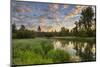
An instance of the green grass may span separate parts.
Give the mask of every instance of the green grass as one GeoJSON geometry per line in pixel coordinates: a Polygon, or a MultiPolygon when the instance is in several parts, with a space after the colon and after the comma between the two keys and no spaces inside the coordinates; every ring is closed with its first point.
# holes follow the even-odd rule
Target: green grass
{"type": "MultiPolygon", "coordinates": [[[[82,42],[81,43],[87,42],[91,43],[88,45],[92,45],[92,42],[95,43],[95,38],[84,38],[76,37],[78,38],[74,37],[75,38],[71,37],[62,37],[58,38],[60,37],[56,37],[51,39],[50,37],[49,39],[45,38],[41,38],[27,39],[13,39],[12,42],[13,51],[12,49],[13,53],[13,59],[12,61],[14,65],[19,65],[34,64],[45,64],[52,63],[67,62],[71,62],[72,60],[69,59],[71,58],[70,54],[69,54],[66,52],[62,50],[54,50],[53,44],[53,40],[57,40],[56,39],[60,41],[64,44],[70,42],[68,41],[72,41],[73,43],[77,41],[77,43],[80,42],[78,43],[82,42]]],[[[72,61],[74,62],[74,60],[72,61]]]]}
{"type": "Polygon", "coordinates": [[[53,49],[52,41],[50,39],[42,38],[37,38],[33,39],[13,39],[12,43],[13,51],[13,62],[12,60],[13,64],[18,65],[22,65],[26,64],[24,65],[29,64],[42,64],[51,63],[60,62],[69,61],[69,56],[66,52],[62,51],[58,50],[60,51],[56,50],[53,49]],[[55,56],[54,58],[52,57],[55,56]]]}

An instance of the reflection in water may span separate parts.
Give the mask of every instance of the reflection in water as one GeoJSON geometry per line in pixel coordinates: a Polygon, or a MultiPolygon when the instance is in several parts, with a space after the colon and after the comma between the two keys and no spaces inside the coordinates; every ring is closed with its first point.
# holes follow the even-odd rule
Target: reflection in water
{"type": "Polygon", "coordinates": [[[71,60],[75,62],[76,61],[90,61],[95,60],[95,52],[96,54],[95,47],[96,49],[95,44],[96,43],[86,42],[82,42],[76,41],[78,42],[74,41],[65,41],[55,40],[54,39],[53,44],[55,50],[58,49],[63,50],[70,54],[71,58],[71,60]]]}

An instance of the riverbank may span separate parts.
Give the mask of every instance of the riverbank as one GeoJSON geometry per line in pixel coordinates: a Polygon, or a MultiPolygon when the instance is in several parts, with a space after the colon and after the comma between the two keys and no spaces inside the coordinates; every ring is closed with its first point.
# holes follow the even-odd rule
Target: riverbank
{"type": "Polygon", "coordinates": [[[91,41],[96,42],[96,37],[77,37],[73,36],[75,37],[51,37],[52,39],[56,39],[67,40],[80,41],[91,41]]]}

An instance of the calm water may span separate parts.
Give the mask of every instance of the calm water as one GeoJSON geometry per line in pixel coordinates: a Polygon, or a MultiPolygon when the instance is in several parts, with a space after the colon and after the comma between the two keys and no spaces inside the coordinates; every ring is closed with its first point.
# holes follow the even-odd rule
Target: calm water
{"type": "Polygon", "coordinates": [[[88,42],[90,41],[85,42],[81,41],[83,42],[79,41],[74,41],[60,40],[53,40],[53,42],[52,42],[55,50],[59,49],[62,50],[63,50],[69,53],[71,57],[72,62],[79,61],[93,61],[97,59],[95,59],[96,57],[96,43],[94,42],[88,42]]]}

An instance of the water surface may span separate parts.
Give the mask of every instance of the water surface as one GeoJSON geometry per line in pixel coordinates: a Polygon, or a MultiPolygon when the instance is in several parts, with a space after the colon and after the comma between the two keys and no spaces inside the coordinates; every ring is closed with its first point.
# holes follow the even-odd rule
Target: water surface
{"type": "Polygon", "coordinates": [[[59,49],[60,50],[64,50],[64,51],[69,53],[71,57],[72,62],[79,61],[94,61],[96,58],[96,43],[93,41],[73,41],[69,40],[71,41],[67,40],[64,40],[54,39],[52,42],[53,45],[55,50],[59,49]]]}

